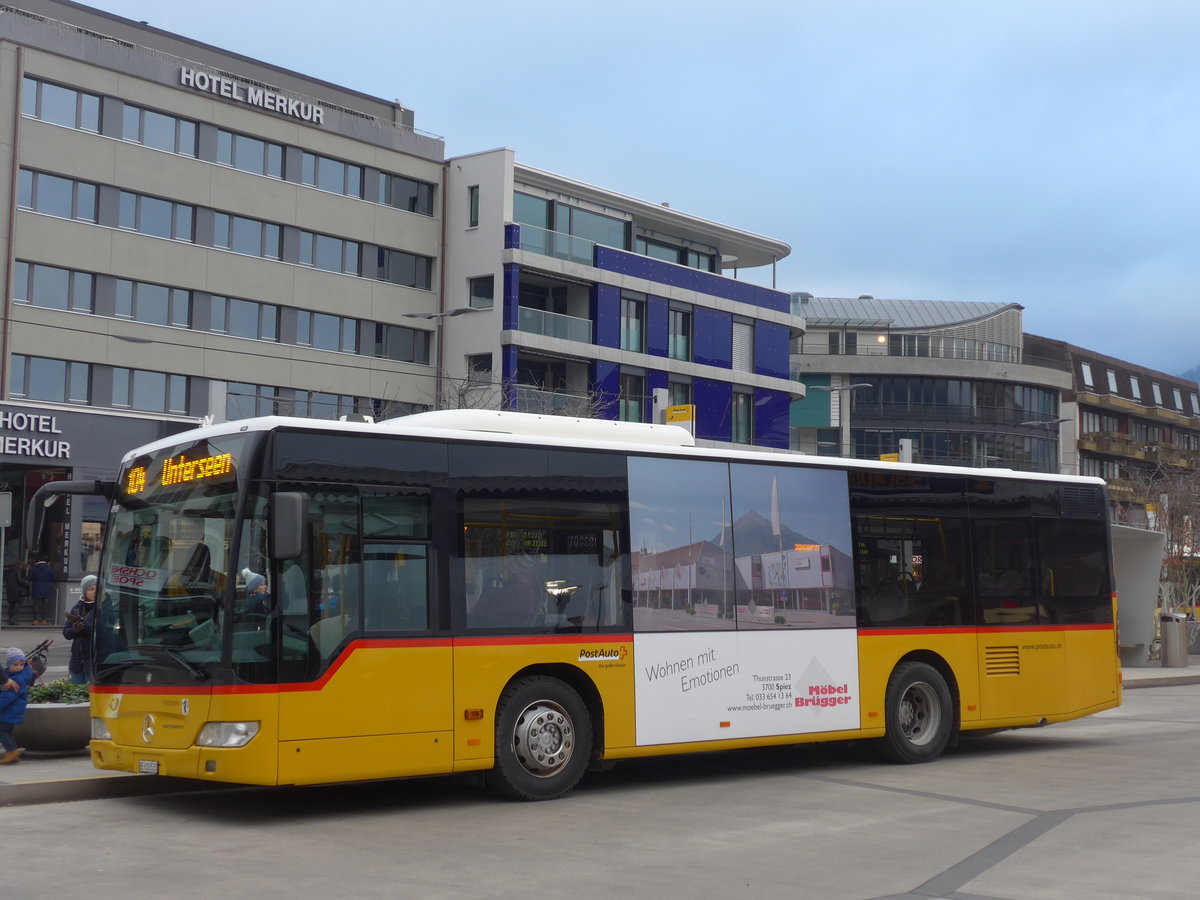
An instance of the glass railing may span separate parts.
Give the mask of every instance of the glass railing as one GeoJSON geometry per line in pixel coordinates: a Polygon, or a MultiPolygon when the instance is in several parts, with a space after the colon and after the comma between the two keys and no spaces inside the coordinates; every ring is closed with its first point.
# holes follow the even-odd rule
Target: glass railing
{"type": "Polygon", "coordinates": [[[563,233],[521,223],[520,230],[519,250],[566,260],[589,266],[594,265],[594,242],[563,233]]]}
{"type": "Polygon", "coordinates": [[[587,394],[549,391],[531,386],[517,384],[513,386],[512,393],[513,411],[542,414],[571,415],[585,417],[594,417],[604,411],[601,407],[608,405],[601,400],[587,394]]]}
{"type": "Polygon", "coordinates": [[[530,333],[588,344],[592,344],[592,323],[587,319],[525,307],[519,307],[518,330],[530,333]]]}

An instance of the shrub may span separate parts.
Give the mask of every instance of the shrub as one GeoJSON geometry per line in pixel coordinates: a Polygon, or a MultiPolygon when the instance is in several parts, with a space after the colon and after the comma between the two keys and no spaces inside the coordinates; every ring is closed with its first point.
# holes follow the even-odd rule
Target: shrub
{"type": "Polygon", "coordinates": [[[89,686],[76,684],[65,678],[45,683],[34,684],[29,690],[29,703],[74,703],[89,702],[89,686]]]}

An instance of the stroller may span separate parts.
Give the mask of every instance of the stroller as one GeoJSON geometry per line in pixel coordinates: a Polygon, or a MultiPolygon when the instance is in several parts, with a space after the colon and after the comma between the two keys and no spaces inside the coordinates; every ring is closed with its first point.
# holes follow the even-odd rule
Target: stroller
{"type": "Polygon", "coordinates": [[[47,666],[48,650],[53,641],[52,639],[46,639],[39,644],[34,650],[30,651],[26,654],[27,663],[34,673],[33,683],[37,683],[46,670],[47,666]]]}

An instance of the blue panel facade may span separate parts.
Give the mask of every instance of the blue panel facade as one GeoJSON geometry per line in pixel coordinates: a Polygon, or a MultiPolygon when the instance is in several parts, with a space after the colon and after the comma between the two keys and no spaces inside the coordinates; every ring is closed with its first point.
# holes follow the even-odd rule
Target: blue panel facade
{"type": "Polygon", "coordinates": [[[503,408],[512,409],[515,402],[514,390],[512,386],[516,384],[518,349],[515,345],[505,345],[500,348],[500,365],[503,390],[505,394],[503,408]]]}
{"type": "Polygon", "coordinates": [[[505,264],[503,272],[503,283],[502,287],[503,305],[503,330],[517,330],[519,319],[519,295],[520,267],[515,264],[505,264]]]}
{"type": "Polygon", "coordinates": [[[504,249],[519,249],[520,241],[519,236],[520,230],[520,226],[516,224],[506,224],[504,231],[504,249]]]}
{"type": "MultiPolygon", "coordinates": [[[[832,419],[832,393],[823,391],[807,391],[806,399],[796,400],[791,403],[790,424],[794,427],[814,427],[825,428],[830,427],[832,419]]],[[[802,381],[809,386],[815,385],[828,386],[832,379],[827,375],[816,375],[806,374],[802,381]]]]}
{"type": "Polygon", "coordinates": [[[596,284],[593,289],[592,298],[592,320],[594,324],[594,343],[599,346],[617,348],[620,344],[620,289],[614,285],[596,284]]]}
{"type": "Polygon", "coordinates": [[[616,364],[607,362],[597,361],[591,365],[590,378],[596,396],[601,399],[602,408],[595,417],[614,420],[618,417],[619,411],[617,401],[620,391],[620,367],[616,364]]]}
{"type": "Polygon", "coordinates": [[[755,391],[754,408],[754,444],[758,446],[786,449],[789,445],[789,413],[790,409],[789,396],[782,392],[760,389],[755,391]]]}
{"type": "Polygon", "coordinates": [[[732,368],[732,315],[727,312],[696,306],[693,311],[693,360],[698,363],[726,368],[732,368]]]}
{"type": "Polygon", "coordinates": [[[785,326],[759,321],[755,327],[755,342],[754,353],[755,369],[758,374],[782,378],[789,378],[789,329],[785,326]]]}
{"type": "Polygon", "coordinates": [[[790,298],[787,293],[732,279],[706,272],[597,244],[595,251],[595,264],[597,268],[624,274],[762,308],[785,312],[790,311],[790,298]]]}
{"type": "Polygon", "coordinates": [[[720,441],[730,441],[732,432],[732,384],[698,378],[693,381],[693,401],[696,407],[696,437],[700,439],[720,441]]]}
{"type": "Polygon", "coordinates": [[[646,352],[653,356],[666,357],[668,352],[669,316],[669,304],[666,298],[649,296],[647,300],[646,317],[647,347],[646,352]]]}

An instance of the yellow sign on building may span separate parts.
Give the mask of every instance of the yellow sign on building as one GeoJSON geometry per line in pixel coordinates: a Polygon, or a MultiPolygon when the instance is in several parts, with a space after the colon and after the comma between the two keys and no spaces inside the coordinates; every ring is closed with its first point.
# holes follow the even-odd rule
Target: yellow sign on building
{"type": "Polygon", "coordinates": [[[683,405],[666,406],[665,417],[665,423],[688,422],[692,422],[695,418],[695,404],[685,404],[683,405]]]}

